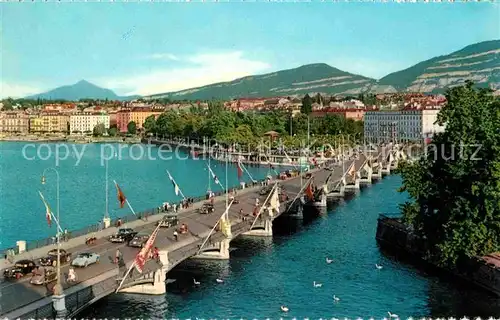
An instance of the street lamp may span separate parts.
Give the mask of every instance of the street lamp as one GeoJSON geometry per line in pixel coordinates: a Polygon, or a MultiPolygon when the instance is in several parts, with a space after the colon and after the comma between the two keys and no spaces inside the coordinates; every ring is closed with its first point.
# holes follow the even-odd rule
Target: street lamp
{"type": "Polygon", "coordinates": [[[54,167],[51,167],[44,169],[41,179],[41,183],[44,185],[46,182],[45,173],[49,170],[55,171],[57,178],[56,192],[57,194],[57,219],[56,224],[57,224],[56,228],[57,232],[56,234],[57,244],[57,265],[56,269],[57,275],[56,281],[57,280],[56,284],[54,288],[54,295],[59,296],[63,294],[63,289],[61,284],[60,253],[61,246],[60,239],[60,223],[59,225],[60,217],[60,187],[59,189],[60,181],[59,173],[54,167]]]}

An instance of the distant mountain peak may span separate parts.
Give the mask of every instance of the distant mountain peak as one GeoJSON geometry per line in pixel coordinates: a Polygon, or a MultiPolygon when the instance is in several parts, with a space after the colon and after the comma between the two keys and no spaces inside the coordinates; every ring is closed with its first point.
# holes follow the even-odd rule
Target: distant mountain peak
{"type": "Polygon", "coordinates": [[[97,99],[120,100],[126,100],[138,98],[138,96],[128,97],[121,97],[115,94],[112,90],[100,87],[86,80],[82,79],[74,84],[59,87],[44,93],[39,94],[28,97],[29,98],[38,98],[43,99],[56,100],[61,99],[71,101],[77,101],[81,99],[97,99]]]}

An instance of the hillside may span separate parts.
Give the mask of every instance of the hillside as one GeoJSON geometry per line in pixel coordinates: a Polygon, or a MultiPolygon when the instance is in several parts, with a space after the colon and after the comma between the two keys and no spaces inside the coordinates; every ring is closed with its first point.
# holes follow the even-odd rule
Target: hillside
{"type": "Polygon", "coordinates": [[[167,98],[175,100],[189,99],[189,100],[218,98],[216,99],[228,99],[240,97],[265,97],[284,96],[317,92],[333,94],[356,94],[368,90],[375,80],[373,79],[349,73],[332,67],[323,63],[305,65],[297,68],[279,71],[262,75],[250,76],[245,77],[228,82],[218,83],[196,88],[174,92],[153,95],[146,98],[167,98]]]}
{"type": "Polygon", "coordinates": [[[379,80],[377,84],[391,86],[400,91],[435,93],[441,93],[447,88],[463,84],[467,80],[471,80],[483,87],[489,87],[493,89],[500,89],[500,40],[493,40],[470,45],[460,50],[447,55],[436,57],[419,63],[411,67],[388,75],[379,80]]]}
{"type": "Polygon", "coordinates": [[[86,98],[97,99],[119,100],[123,100],[132,99],[136,97],[121,97],[117,95],[111,90],[99,87],[91,83],[84,80],[82,80],[72,85],[63,86],[56,88],[44,93],[34,95],[26,98],[37,99],[37,98],[44,99],[62,99],[66,100],[75,101],[86,98]]]}

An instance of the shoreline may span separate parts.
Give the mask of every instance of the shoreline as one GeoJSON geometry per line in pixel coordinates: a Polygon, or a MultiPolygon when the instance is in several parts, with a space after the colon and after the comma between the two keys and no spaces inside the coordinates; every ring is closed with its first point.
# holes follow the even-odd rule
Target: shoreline
{"type": "Polygon", "coordinates": [[[119,137],[109,138],[100,138],[90,137],[87,139],[77,139],[70,137],[40,137],[34,136],[16,137],[9,136],[5,137],[0,137],[0,142],[21,142],[44,143],[49,143],[64,142],[78,144],[106,143],[122,143],[126,144],[141,143],[141,137],[133,138],[123,138],[119,137]]]}

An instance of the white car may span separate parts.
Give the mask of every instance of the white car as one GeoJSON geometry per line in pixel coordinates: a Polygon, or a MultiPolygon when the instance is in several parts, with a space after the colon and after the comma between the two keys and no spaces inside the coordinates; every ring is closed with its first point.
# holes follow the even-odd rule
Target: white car
{"type": "Polygon", "coordinates": [[[91,264],[98,263],[100,258],[100,255],[96,253],[81,253],[77,255],[77,256],[71,263],[72,266],[81,267],[86,267],[91,264]]]}

